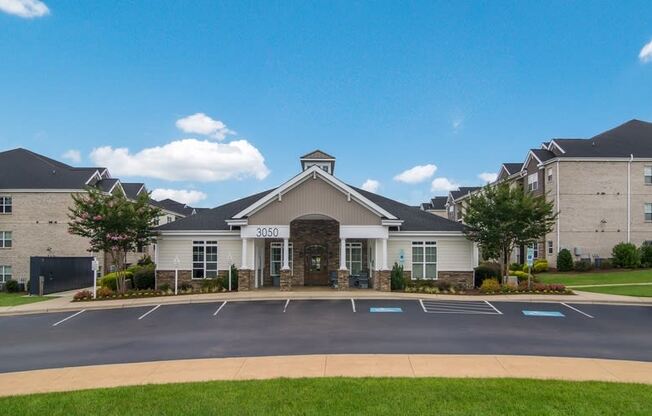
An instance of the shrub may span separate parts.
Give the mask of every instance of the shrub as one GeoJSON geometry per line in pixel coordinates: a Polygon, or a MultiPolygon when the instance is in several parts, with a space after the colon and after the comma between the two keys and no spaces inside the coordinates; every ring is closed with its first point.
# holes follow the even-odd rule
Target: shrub
{"type": "Polygon", "coordinates": [[[6,282],[4,288],[6,292],[11,293],[15,293],[19,292],[20,289],[18,281],[14,280],[15,279],[11,279],[7,281],[6,282]]]}
{"type": "MultiPolygon", "coordinates": [[[[117,284],[118,272],[112,272],[114,273],[109,273],[103,276],[100,280],[100,286],[109,288],[114,291],[118,290],[117,289],[117,284]]],[[[125,279],[129,279],[133,278],[133,272],[127,270],[124,271],[125,279]]]]}
{"type": "Polygon", "coordinates": [[[139,266],[143,266],[152,265],[154,264],[152,259],[151,256],[147,255],[144,255],[143,257],[139,259],[137,263],[139,266]]]}
{"type": "Polygon", "coordinates": [[[563,249],[559,251],[557,258],[557,270],[561,272],[567,271],[571,271],[573,268],[573,259],[571,254],[568,249],[563,249]]]}
{"type": "Polygon", "coordinates": [[[647,268],[652,267],[652,244],[644,244],[639,248],[640,256],[641,266],[647,268]]]}
{"type": "Polygon", "coordinates": [[[73,297],[73,300],[80,301],[78,300],[90,299],[93,297],[92,292],[88,290],[80,290],[82,291],[78,291],[73,297]]]}
{"type": "Polygon", "coordinates": [[[613,263],[615,267],[628,268],[635,268],[640,266],[641,261],[640,254],[635,245],[631,243],[618,243],[612,250],[613,263]]]}
{"type": "Polygon", "coordinates": [[[406,280],[404,276],[404,270],[403,266],[399,265],[398,263],[394,263],[391,272],[391,290],[404,290],[405,286],[406,280]]]}
{"type": "Polygon", "coordinates": [[[480,287],[483,281],[487,279],[493,278],[498,279],[500,276],[500,265],[496,263],[483,263],[475,268],[474,279],[474,287],[480,287]]]}
{"type": "Polygon", "coordinates": [[[203,280],[200,284],[202,291],[209,292],[213,292],[221,290],[223,282],[223,280],[219,278],[211,278],[213,279],[207,279],[203,280]]]}
{"type": "Polygon", "coordinates": [[[111,296],[112,295],[114,294],[114,291],[107,287],[101,287],[97,290],[96,294],[98,298],[111,296]]]}
{"type": "Polygon", "coordinates": [[[183,292],[191,291],[193,288],[192,284],[189,282],[184,282],[186,281],[179,283],[179,290],[183,292]]]}
{"type": "Polygon", "coordinates": [[[592,270],[593,266],[590,261],[591,260],[579,260],[581,261],[576,261],[574,264],[574,270],[580,272],[584,272],[592,270]]]}
{"type": "Polygon", "coordinates": [[[524,266],[518,263],[511,263],[509,266],[509,271],[522,271],[524,266]]]}
{"type": "Polygon", "coordinates": [[[171,287],[170,284],[166,283],[164,283],[159,285],[159,290],[164,293],[167,293],[171,291],[171,287]]]}
{"type": "Polygon", "coordinates": [[[549,267],[547,259],[537,259],[534,263],[533,265],[532,272],[537,273],[547,272],[549,267]]]}
{"type": "Polygon", "coordinates": [[[612,269],[613,268],[613,264],[611,260],[612,259],[601,259],[599,262],[599,269],[604,270],[612,269]]]}
{"type": "Polygon", "coordinates": [[[441,280],[436,282],[436,286],[438,290],[443,292],[450,291],[452,285],[450,282],[441,280]]]}
{"type": "Polygon", "coordinates": [[[147,265],[137,266],[133,271],[133,280],[134,288],[138,290],[149,289],[153,289],[155,285],[155,265],[152,263],[147,265]]]}
{"type": "Polygon", "coordinates": [[[497,279],[485,279],[479,289],[481,293],[495,293],[500,291],[501,286],[497,279]]]}

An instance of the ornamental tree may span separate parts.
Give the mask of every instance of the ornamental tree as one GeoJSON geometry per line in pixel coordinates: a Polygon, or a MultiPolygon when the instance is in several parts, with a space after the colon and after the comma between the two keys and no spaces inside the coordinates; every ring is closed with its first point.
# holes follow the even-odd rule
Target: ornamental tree
{"type": "Polygon", "coordinates": [[[111,262],[118,274],[117,283],[117,290],[122,294],[125,290],[125,260],[127,253],[152,242],[156,234],[152,227],[156,218],[160,215],[160,210],[150,205],[150,198],[148,193],[141,193],[135,201],[128,200],[123,194],[108,194],[90,186],[86,193],[73,195],[74,204],[69,210],[69,232],[89,239],[90,246],[88,251],[109,253],[111,262]]]}
{"type": "Polygon", "coordinates": [[[488,185],[479,192],[469,197],[464,209],[465,233],[470,240],[477,242],[485,255],[492,258],[498,258],[500,263],[502,276],[506,276],[509,257],[515,247],[535,243],[552,230],[557,214],[553,212],[553,203],[546,201],[544,195],[536,196],[519,186],[513,187],[506,183],[502,183],[494,186],[488,185]]]}

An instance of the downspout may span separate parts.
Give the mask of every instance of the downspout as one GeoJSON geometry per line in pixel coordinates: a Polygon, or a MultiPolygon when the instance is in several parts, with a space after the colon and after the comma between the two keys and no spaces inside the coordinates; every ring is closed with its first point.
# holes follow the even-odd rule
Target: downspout
{"type": "Polygon", "coordinates": [[[627,190],[627,242],[630,243],[631,241],[631,165],[633,161],[633,154],[630,154],[630,158],[628,162],[627,190]]]}
{"type": "Polygon", "coordinates": [[[556,248],[557,254],[561,250],[560,243],[560,179],[559,175],[560,171],[560,160],[558,160],[556,164],[556,194],[557,216],[557,221],[556,219],[557,225],[556,224],[557,232],[557,243],[556,248]]]}

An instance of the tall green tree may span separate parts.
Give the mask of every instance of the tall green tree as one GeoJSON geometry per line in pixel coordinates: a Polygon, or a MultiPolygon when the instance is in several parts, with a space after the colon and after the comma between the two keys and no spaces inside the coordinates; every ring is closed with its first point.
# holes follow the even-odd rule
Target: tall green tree
{"type": "Polygon", "coordinates": [[[90,186],[87,193],[73,195],[74,204],[69,209],[69,232],[89,239],[90,246],[88,250],[92,252],[108,253],[111,259],[111,263],[118,273],[117,286],[118,291],[122,293],[126,290],[124,267],[127,253],[152,242],[156,234],[153,228],[155,219],[160,215],[160,210],[150,205],[150,198],[148,193],[141,193],[135,201],[128,200],[123,194],[108,194],[90,186]]]}
{"type": "Polygon", "coordinates": [[[501,267],[501,276],[506,276],[509,257],[515,247],[532,244],[537,242],[552,230],[558,214],[553,212],[553,203],[546,201],[545,196],[541,195],[537,196],[519,186],[513,187],[506,183],[495,185],[488,185],[479,192],[469,197],[464,209],[464,221],[467,227],[465,233],[470,240],[477,242],[486,256],[499,259],[501,267]]]}

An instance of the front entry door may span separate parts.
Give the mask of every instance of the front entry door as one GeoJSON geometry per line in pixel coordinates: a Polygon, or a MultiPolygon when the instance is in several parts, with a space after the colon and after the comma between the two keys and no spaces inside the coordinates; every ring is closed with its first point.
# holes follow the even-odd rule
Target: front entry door
{"type": "Polygon", "coordinates": [[[311,285],[322,285],[326,286],[329,284],[328,273],[328,261],[327,257],[328,253],[326,247],[321,245],[313,245],[307,247],[305,251],[304,285],[308,286],[311,285]]]}

